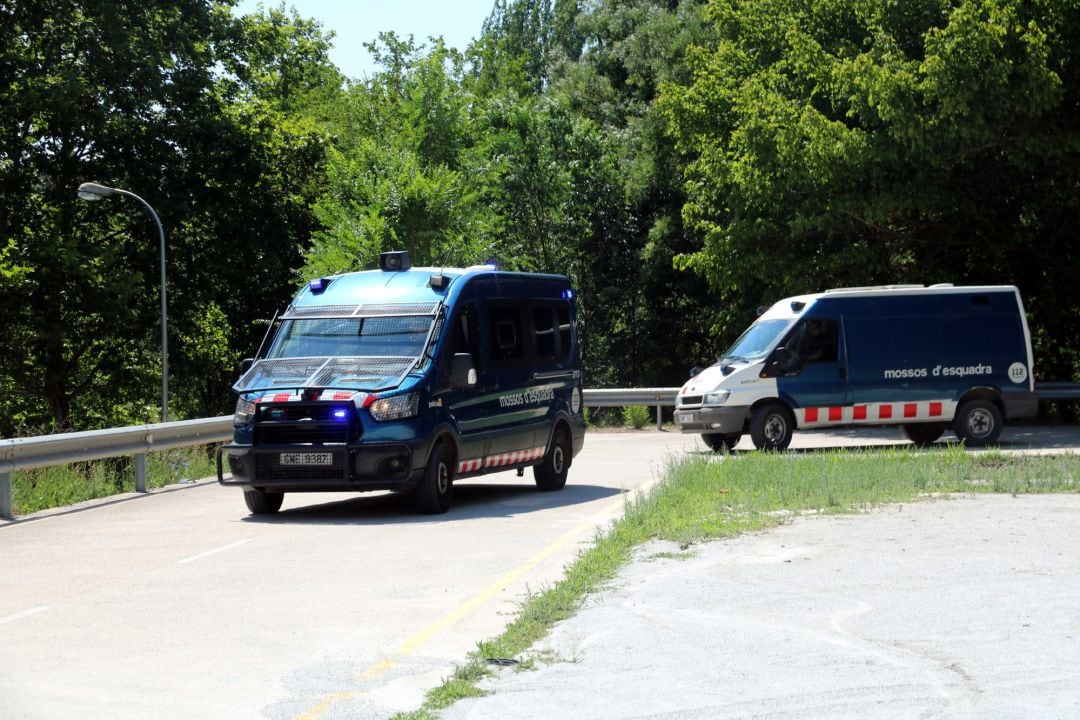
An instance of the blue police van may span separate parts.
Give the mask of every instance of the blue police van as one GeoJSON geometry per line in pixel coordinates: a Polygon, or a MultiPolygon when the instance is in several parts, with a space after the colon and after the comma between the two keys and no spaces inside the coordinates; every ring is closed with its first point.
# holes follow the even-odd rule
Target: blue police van
{"type": "Polygon", "coordinates": [[[565,276],[500,271],[490,264],[459,269],[411,268],[407,251],[382,253],[379,269],[311,280],[281,315],[271,341],[246,367],[233,389],[239,395],[234,418],[234,440],[218,451],[218,479],[221,484],[242,486],[247,507],[254,514],[277,512],[286,492],[394,490],[412,492],[422,512],[443,514],[451,505],[454,481],[487,473],[532,467],[536,486],[542,491],[559,491],[584,440],[583,393],[574,292],[565,276]]]}
{"type": "Polygon", "coordinates": [[[983,446],[997,441],[1005,421],[1037,414],[1030,332],[1018,288],[1011,286],[943,286],[893,286],[841,289],[784,299],[765,311],[710,368],[694,373],[677,394],[675,421],[682,432],[699,433],[712,450],[730,449],[748,432],[756,448],[782,450],[789,445],[794,430],[845,426],[900,425],[908,438],[920,446],[932,443],[950,429],[968,446],[983,446]]]}

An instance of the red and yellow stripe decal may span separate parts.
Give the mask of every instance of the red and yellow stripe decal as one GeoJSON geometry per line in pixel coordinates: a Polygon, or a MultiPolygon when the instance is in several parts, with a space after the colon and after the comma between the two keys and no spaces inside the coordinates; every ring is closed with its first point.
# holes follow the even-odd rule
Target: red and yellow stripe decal
{"type": "Polygon", "coordinates": [[[869,424],[887,424],[939,420],[944,422],[953,420],[956,409],[956,402],[947,400],[932,400],[928,401],[858,404],[846,406],[832,406],[795,408],[797,426],[801,428],[825,427],[836,425],[869,424]]]}

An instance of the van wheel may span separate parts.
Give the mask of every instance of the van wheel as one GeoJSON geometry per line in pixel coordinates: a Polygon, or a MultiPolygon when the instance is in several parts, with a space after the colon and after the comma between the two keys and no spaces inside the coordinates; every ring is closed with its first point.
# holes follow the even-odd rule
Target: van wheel
{"type": "Polygon", "coordinates": [[[572,457],[572,447],[564,429],[560,427],[554,433],[551,445],[540,464],[534,466],[534,480],[539,490],[548,492],[561,490],[565,485],[572,457]]]}
{"type": "Polygon", "coordinates": [[[244,496],[245,502],[250,512],[256,515],[277,513],[283,503],[284,492],[267,492],[256,489],[244,489],[244,496]]]}
{"type": "Polygon", "coordinates": [[[737,433],[730,434],[716,433],[703,433],[701,436],[706,445],[715,452],[732,451],[741,438],[741,434],[737,433]]]}
{"type": "Polygon", "coordinates": [[[452,449],[444,440],[438,440],[432,450],[420,484],[415,491],[415,497],[420,510],[427,514],[441,514],[447,512],[452,502],[453,490],[453,474],[454,462],[452,449]]]}
{"type": "Polygon", "coordinates": [[[959,438],[969,447],[981,447],[994,443],[1000,435],[1003,424],[1003,417],[1001,411],[994,402],[984,399],[973,399],[962,404],[953,423],[953,428],[959,438]]]}
{"type": "Polygon", "coordinates": [[[761,450],[772,450],[781,451],[787,448],[791,441],[794,428],[794,419],[787,407],[779,403],[767,403],[757,408],[752,415],[750,423],[750,434],[755,447],[761,450]]]}
{"type": "Polygon", "coordinates": [[[942,436],[947,426],[942,423],[911,423],[913,424],[903,424],[902,429],[906,437],[919,447],[927,447],[931,445],[942,436]]]}

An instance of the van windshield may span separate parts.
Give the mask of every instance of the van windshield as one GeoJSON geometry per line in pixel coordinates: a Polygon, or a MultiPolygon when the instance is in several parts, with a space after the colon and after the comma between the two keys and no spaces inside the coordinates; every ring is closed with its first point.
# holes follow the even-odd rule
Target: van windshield
{"type": "Polygon", "coordinates": [[[283,321],[267,358],[272,359],[310,357],[398,357],[417,358],[422,354],[433,320],[430,315],[417,316],[350,318],[295,319],[283,321]]]}
{"type": "Polygon", "coordinates": [[[766,355],[780,336],[791,323],[791,319],[776,319],[756,322],[749,327],[722,356],[720,360],[742,360],[746,361],[760,359],[766,355]]]}

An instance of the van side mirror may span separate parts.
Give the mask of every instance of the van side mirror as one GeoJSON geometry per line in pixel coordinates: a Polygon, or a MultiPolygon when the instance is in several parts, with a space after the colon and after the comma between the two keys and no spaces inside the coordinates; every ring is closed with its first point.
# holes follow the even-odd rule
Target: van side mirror
{"type": "Polygon", "coordinates": [[[450,368],[450,383],[453,388],[463,388],[475,386],[477,383],[477,374],[473,362],[472,356],[467,353],[456,353],[451,357],[450,368]]]}
{"type": "Polygon", "coordinates": [[[781,346],[776,348],[770,356],[760,374],[762,378],[777,377],[783,375],[790,371],[794,370],[797,363],[796,357],[785,347],[781,346]]]}
{"type": "Polygon", "coordinates": [[[245,358],[241,360],[240,371],[241,375],[245,374],[252,366],[254,363],[254,358],[245,358]]]}

